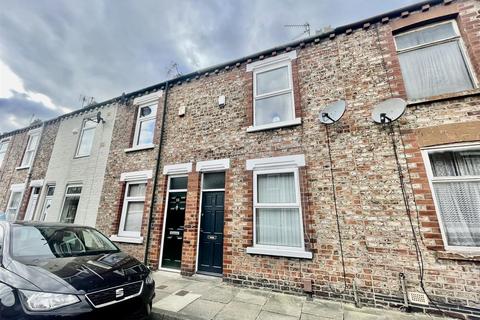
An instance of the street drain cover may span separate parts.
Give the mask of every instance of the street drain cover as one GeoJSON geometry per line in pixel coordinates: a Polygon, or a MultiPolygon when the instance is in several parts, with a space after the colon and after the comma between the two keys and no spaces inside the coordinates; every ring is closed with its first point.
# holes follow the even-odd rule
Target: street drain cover
{"type": "Polygon", "coordinates": [[[164,285],[160,285],[156,287],[158,288],[156,289],[164,289],[168,287],[169,286],[164,285]]]}
{"type": "Polygon", "coordinates": [[[190,292],[185,290],[181,290],[179,291],[174,295],[180,296],[184,296],[188,294],[190,292]]]}

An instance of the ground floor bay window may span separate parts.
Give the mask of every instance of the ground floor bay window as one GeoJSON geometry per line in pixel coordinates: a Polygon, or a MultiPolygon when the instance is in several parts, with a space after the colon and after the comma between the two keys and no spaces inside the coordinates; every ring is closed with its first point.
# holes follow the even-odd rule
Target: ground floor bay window
{"type": "Polygon", "coordinates": [[[298,166],[304,166],[304,160],[303,156],[293,156],[257,159],[247,161],[247,169],[253,168],[253,217],[254,233],[253,246],[246,249],[248,253],[291,257],[308,258],[312,257],[310,252],[305,251],[303,221],[300,191],[299,172],[298,166]]]}
{"type": "Polygon", "coordinates": [[[428,149],[423,151],[424,160],[426,165],[431,188],[433,193],[441,230],[446,250],[467,251],[480,251],[480,144],[475,145],[459,145],[428,149]]]}

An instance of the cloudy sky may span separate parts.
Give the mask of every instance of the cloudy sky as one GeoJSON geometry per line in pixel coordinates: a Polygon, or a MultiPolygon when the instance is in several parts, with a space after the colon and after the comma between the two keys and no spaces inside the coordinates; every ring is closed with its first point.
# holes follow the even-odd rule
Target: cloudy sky
{"type": "Polygon", "coordinates": [[[179,0],[84,0],[80,1],[54,0],[0,0],[0,103],[0,133],[28,125],[33,118],[48,119],[81,107],[80,96],[94,97],[98,102],[160,82],[167,78],[167,71],[172,62],[177,62],[180,72],[185,73],[237,58],[297,39],[303,29],[284,28],[284,24],[302,24],[309,21],[313,32],[326,26],[334,27],[349,23],[416,2],[416,0],[179,0]]]}

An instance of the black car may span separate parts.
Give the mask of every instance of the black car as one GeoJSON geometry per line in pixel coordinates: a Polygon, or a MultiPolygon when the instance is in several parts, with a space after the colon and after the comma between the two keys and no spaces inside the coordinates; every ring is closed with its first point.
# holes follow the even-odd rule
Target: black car
{"type": "Polygon", "coordinates": [[[135,319],[147,318],[150,314],[155,284],[150,271],[147,267],[134,258],[122,252],[107,238],[94,228],[68,224],[51,224],[28,222],[0,222],[0,320],[43,319],[135,319]]]}

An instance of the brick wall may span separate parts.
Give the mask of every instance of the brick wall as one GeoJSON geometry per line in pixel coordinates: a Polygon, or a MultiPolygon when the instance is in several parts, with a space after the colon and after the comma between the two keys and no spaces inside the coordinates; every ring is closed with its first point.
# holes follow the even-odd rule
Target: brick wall
{"type": "MultiPolygon", "coordinates": [[[[409,290],[420,291],[418,266],[412,234],[402,195],[389,129],[373,123],[370,115],[375,104],[392,96],[406,96],[393,40],[391,23],[379,23],[326,39],[296,47],[298,57],[294,63],[294,73],[298,74],[296,92],[302,118],[301,126],[249,133],[245,130],[252,122],[252,76],[242,64],[173,86],[168,92],[168,108],[161,165],[227,158],[232,161],[226,177],[224,244],[224,280],[242,285],[298,293],[303,291],[302,279],[313,279],[314,295],[335,299],[353,300],[352,283],[356,283],[361,301],[365,304],[399,306],[403,303],[399,273],[405,273],[409,290]],[[247,254],[245,249],[253,243],[253,191],[252,172],[246,170],[245,163],[248,159],[304,153],[307,167],[301,169],[301,190],[306,246],[313,254],[313,260],[263,256],[247,254]],[[328,128],[333,165],[329,160],[325,127],[318,122],[318,115],[323,106],[338,99],[347,100],[347,111],[341,121],[328,128]],[[334,175],[344,250],[347,287],[345,291],[332,189],[331,165],[334,175]],[[227,105],[219,109],[217,102],[218,95],[226,95],[227,105]],[[180,118],[177,114],[179,107],[186,107],[186,115],[180,118]]],[[[415,230],[425,262],[425,285],[429,294],[446,308],[453,304],[480,309],[480,267],[477,258],[451,255],[444,251],[438,235],[439,229],[417,141],[419,129],[446,124],[458,125],[478,120],[480,97],[477,90],[410,105],[405,115],[395,125],[395,141],[406,182],[406,188],[415,230]],[[420,229],[417,228],[416,205],[419,212],[420,229]]],[[[198,191],[189,189],[200,177],[190,173],[182,267],[183,274],[192,274],[196,252],[196,236],[198,220],[198,191]]],[[[478,2],[464,1],[456,4],[460,12],[457,18],[469,36],[465,40],[476,64],[479,44],[478,2]]],[[[155,268],[158,264],[164,207],[159,203],[154,215],[150,262],[155,268]]],[[[158,198],[163,203],[166,177],[160,174],[158,198]]],[[[423,12],[411,12],[408,17],[418,17],[423,12]]]]}
{"type": "MultiPolygon", "coordinates": [[[[31,172],[28,181],[38,180],[42,180],[45,178],[50,160],[52,151],[59,127],[59,122],[55,122],[51,123],[46,123],[43,129],[35,158],[33,162],[31,172]]],[[[18,219],[22,219],[24,218],[32,190],[32,188],[27,184],[20,209],[18,215],[18,219]]],[[[42,207],[42,202],[43,198],[39,194],[39,199],[38,199],[34,214],[42,207]]]]}
{"type": "Polygon", "coordinates": [[[15,168],[20,167],[28,139],[28,131],[37,127],[23,129],[10,135],[3,135],[0,139],[4,138],[9,139],[9,145],[3,161],[2,167],[0,169],[0,211],[5,211],[10,197],[10,185],[15,184],[26,183],[28,175],[28,169],[22,169],[18,170],[15,168]]]}
{"type": "MultiPolygon", "coordinates": [[[[125,189],[125,184],[119,180],[122,173],[140,171],[150,170],[154,171],[158,145],[155,148],[128,152],[124,150],[131,148],[135,129],[137,108],[130,103],[126,104],[118,104],[116,116],[112,133],[112,137],[109,152],[104,179],[103,189],[101,194],[96,223],[96,227],[108,236],[117,235],[118,231],[125,189]]],[[[147,186],[145,203],[141,234],[145,240],[140,244],[123,243],[119,242],[117,244],[125,251],[143,261],[144,256],[148,216],[149,210],[152,198],[152,183],[149,179],[147,186]]],[[[154,141],[158,142],[161,122],[158,115],[154,141]]],[[[157,114],[160,115],[161,111],[161,105],[159,105],[157,114]]]]}

